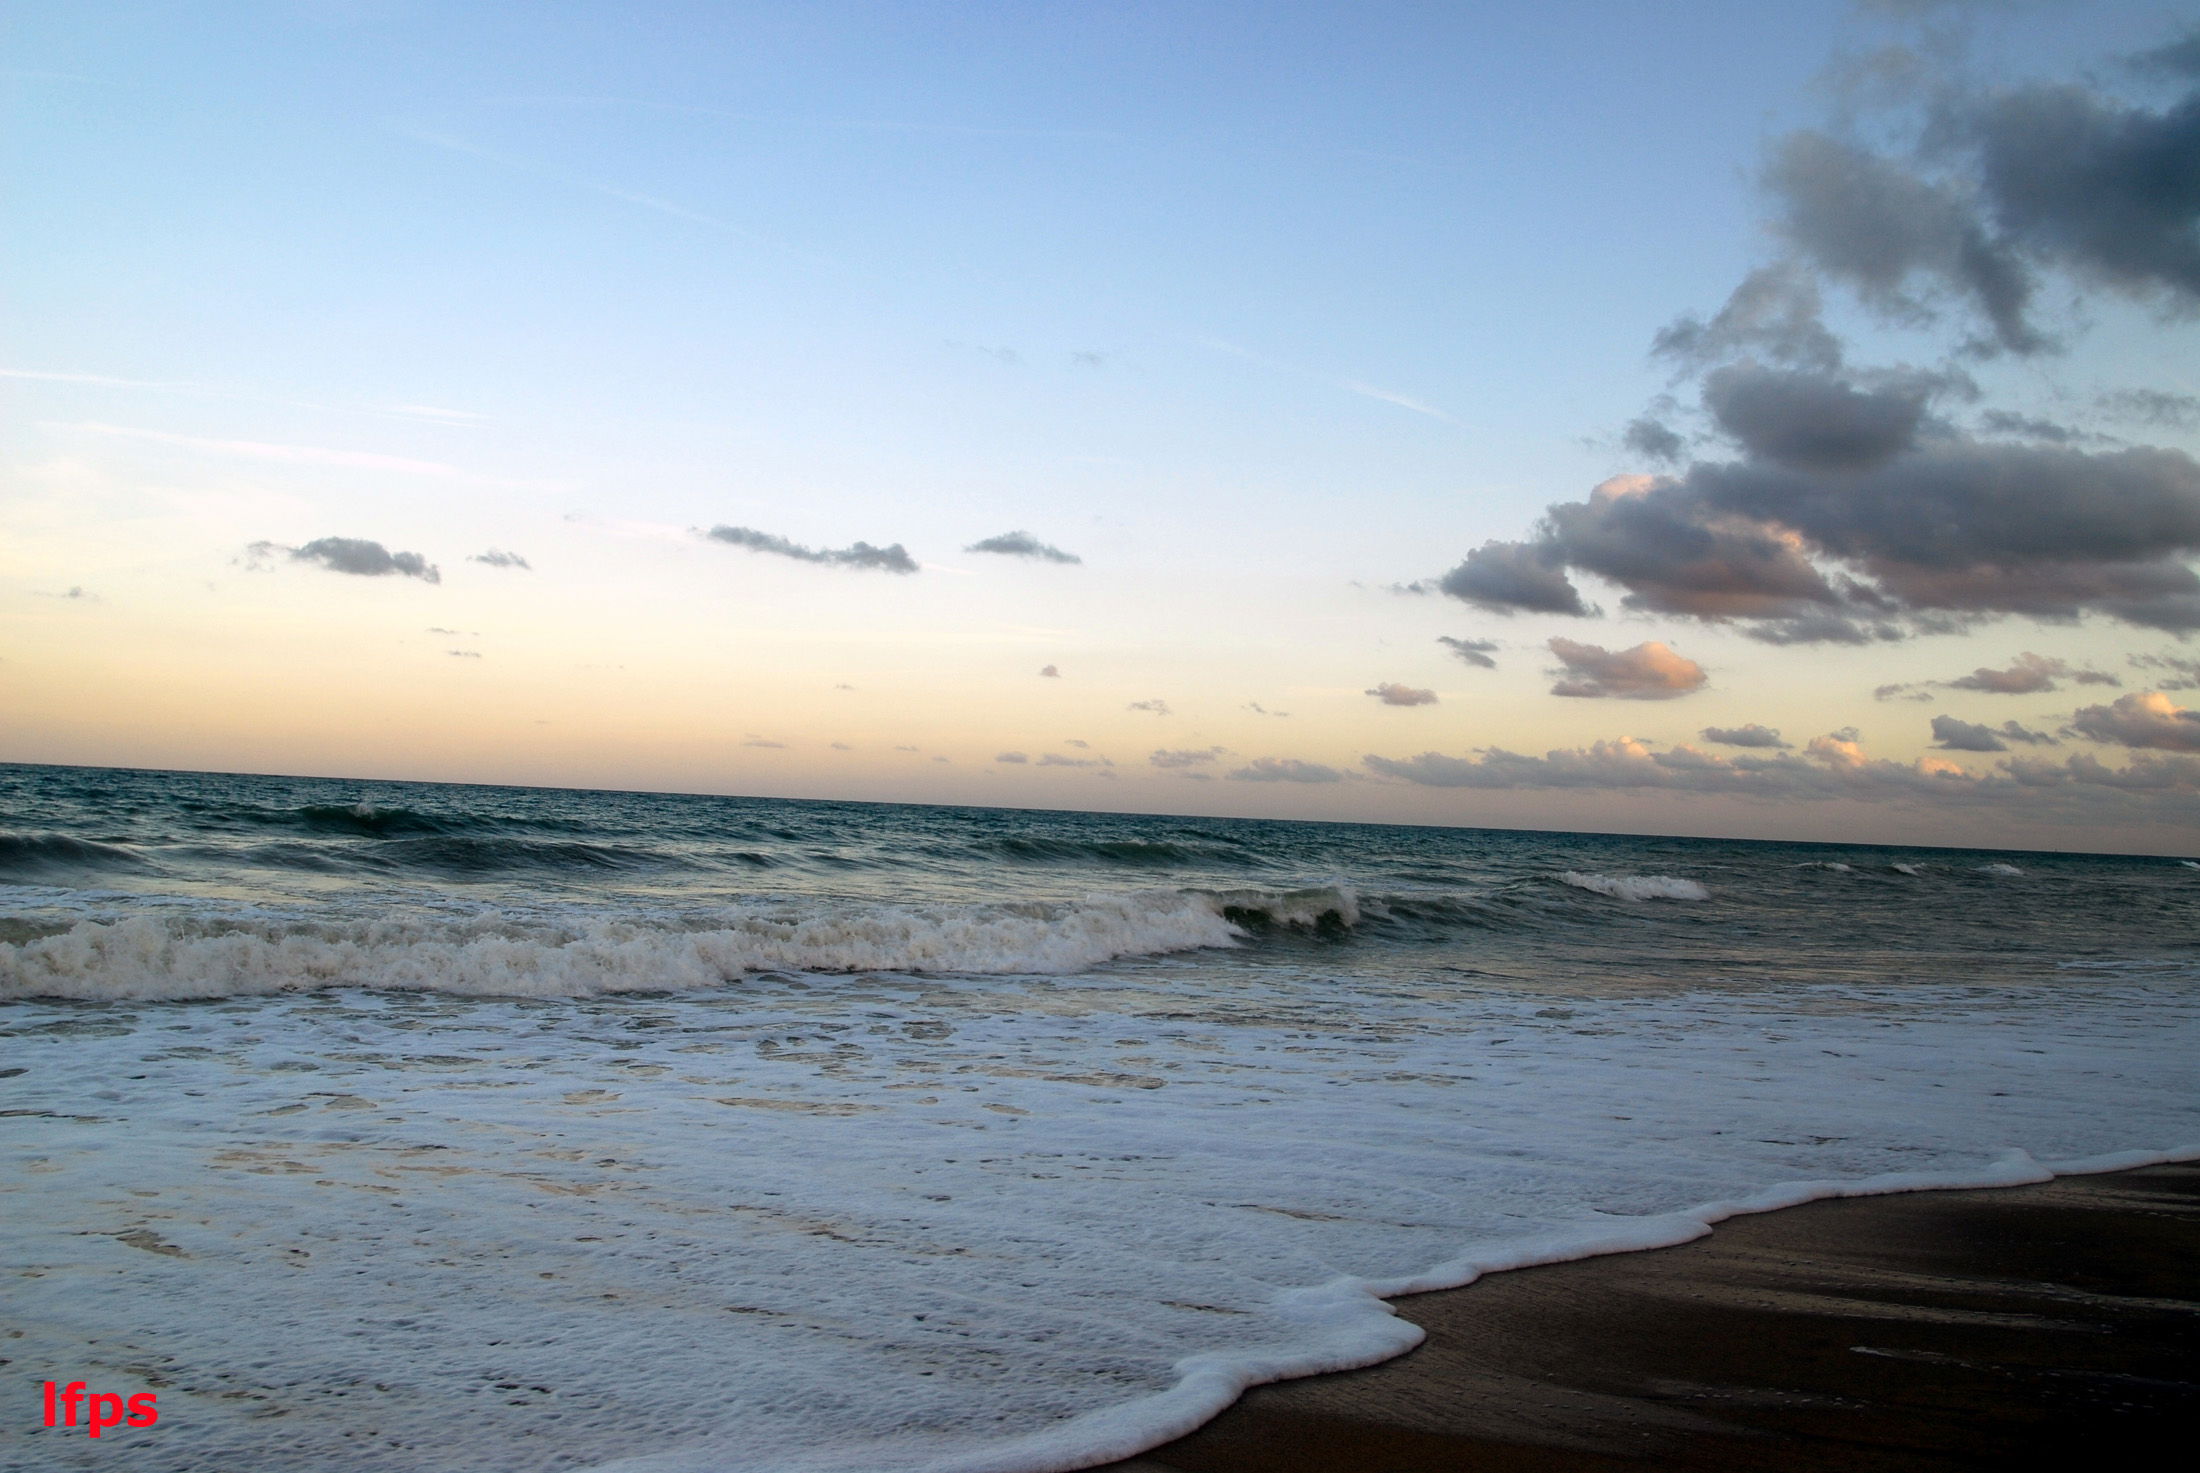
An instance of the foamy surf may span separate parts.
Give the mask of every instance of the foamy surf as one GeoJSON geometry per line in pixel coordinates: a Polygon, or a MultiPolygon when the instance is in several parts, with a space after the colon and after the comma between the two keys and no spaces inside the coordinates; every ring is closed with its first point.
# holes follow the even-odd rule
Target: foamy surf
{"type": "Polygon", "coordinates": [[[1682,878],[1663,875],[1613,875],[1567,871],[1559,877],[1565,884],[1595,893],[1629,901],[1662,900],[1702,901],[1710,899],[1710,891],[1700,883],[1682,878]]]}
{"type": "Polygon", "coordinates": [[[48,997],[87,1000],[187,999],[344,987],[443,992],[457,995],[568,998],[632,992],[671,992],[721,987],[764,972],[1043,975],[1081,972],[1112,959],[1234,945],[1243,934],[1217,898],[1197,893],[1149,891],[1064,904],[904,907],[826,902],[728,909],[711,923],[677,926],[599,921],[572,935],[482,934],[444,924],[373,921],[281,925],[254,921],[211,926],[157,915],[79,922],[63,934],[0,947],[0,998],[48,997]]]}
{"type": "Polygon", "coordinates": [[[1200,1422],[1252,1382],[1383,1360],[1418,1338],[1380,1299],[1533,1263],[1682,1242],[1721,1217],[1829,1195],[2036,1180],[2065,1162],[2163,1160],[2200,1135],[2190,1064],[2196,1007],[2176,991],[2116,984],[2010,1000],[1979,1030],[1977,989],[1832,993],[1734,1008],[1731,995],[1551,1007],[1472,994],[1277,991],[1253,1008],[1240,978],[1188,968],[1163,987],[1088,995],[1030,982],[951,990],[917,977],[555,1002],[355,992],[176,1010],[17,1004],[0,1248],[29,1273],[12,1290],[28,1362],[79,1365],[110,1354],[161,1378],[162,1435],[131,1446],[132,1473],[207,1473],[249,1459],[263,1473],[546,1473],[576,1465],[643,1473],[1037,1473],[1130,1454],[1200,1422]]]}

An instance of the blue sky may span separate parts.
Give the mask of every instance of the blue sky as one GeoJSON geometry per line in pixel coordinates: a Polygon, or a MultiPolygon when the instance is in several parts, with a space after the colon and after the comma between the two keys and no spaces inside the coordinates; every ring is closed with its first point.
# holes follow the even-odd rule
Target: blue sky
{"type": "MultiPolygon", "coordinates": [[[[1866,833],[1901,805],[1627,793],[1431,791],[1381,779],[1364,757],[1693,740],[1696,726],[1770,713],[1795,737],[1861,726],[1875,754],[1919,758],[1931,712],[1890,713],[1870,692],[2036,652],[2098,670],[2180,645],[2097,611],[2047,626],[2004,616],[1806,656],[1745,639],[1733,623],[1623,614],[1624,631],[1406,593],[1611,476],[1650,471],[1620,436],[1678,376],[1646,349],[1679,313],[1712,313],[1749,270],[1779,255],[1758,174],[1784,135],[1840,120],[1839,62],[1890,44],[1980,88],[2087,74],[2132,106],[2163,107],[2114,58],[2175,38],[2178,15],[2155,5],[1924,5],[1925,25],[1839,4],[1265,5],[95,4],[13,6],[4,322],[11,557],[0,565],[0,670],[24,689],[0,756],[755,791],[1356,816],[1573,824],[1620,801],[1624,826],[1866,833]],[[1714,673],[1686,702],[1551,701],[1550,637],[1672,644],[1714,673]],[[724,522],[823,547],[904,542],[927,572],[902,581],[740,551],[692,535],[724,522]],[[336,535],[423,551],[446,575],[436,587],[245,555],[336,535]],[[1117,765],[1034,778],[990,759],[1074,737],[1117,765]],[[965,555],[978,538],[1022,528],[1084,557],[1077,567],[965,555]],[[349,710],[310,650],[335,650],[392,699],[349,710]],[[1147,743],[1223,751],[1202,788],[1148,762],[1147,743]],[[1344,774],[1333,784],[1226,780],[1264,755],[1344,774]],[[1495,676],[1453,661],[1436,634],[1507,645],[1495,676]],[[1443,697],[1411,711],[1367,698],[1387,679],[1443,697]],[[524,574],[465,561],[490,546],[523,553],[524,574]],[[1296,710],[1288,741],[1248,705],[1296,710]],[[116,681],[154,692],[137,712],[115,707],[116,681]],[[1169,731],[1129,707],[1166,697],[1169,731]],[[863,758],[917,745],[923,766],[863,758]]],[[[1969,362],[1986,402],[2052,415],[2109,388],[2193,394],[2190,319],[2056,278],[2041,310],[2069,329],[2063,354],[1969,362]]],[[[1828,290],[1827,317],[1862,361],[1949,362],[1948,314],[1905,321],[1828,290]]],[[[1965,822],[2101,841],[2123,818],[1964,798],[1965,822]]]]}

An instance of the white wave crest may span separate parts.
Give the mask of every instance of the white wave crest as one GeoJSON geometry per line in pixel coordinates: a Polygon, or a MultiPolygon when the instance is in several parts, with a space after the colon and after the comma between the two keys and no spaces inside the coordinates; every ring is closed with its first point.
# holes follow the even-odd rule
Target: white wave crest
{"type": "Polygon", "coordinates": [[[2023,875],[2024,871],[2017,866],[2000,862],[1994,862],[1979,867],[1978,873],[2000,877],[2015,877],[2023,875]]]}
{"type": "Polygon", "coordinates": [[[338,987],[365,987],[491,996],[578,997],[605,993],[712,989],[762,971],[956,973],[1001,975],[1074,973],[1122,956],[1233,946],[1243,933],[1210,897],[1183,892],[1152,891],[1059,904],[899,907],[845,902],[732,910],[711,925],[687,928],[604,922],[566,936],[452,933],[449,929],[376,922],[298,929],[246,922],[219,930],[157,916],[81,922],[67,933],[0,947],[0,998],[55,997],[88,1000],[204,998],[338,987]]]}
{"type": "Polygon", "coordinates": [[[1697,882],[1673,876],[1619,876],[1569,871],[1559,877],[1568,885],[1615,898],[1636,901],[1657,899],[1701,901],[1710,899],[1710,890],[1697,882]]]}
{"type": "Polygon", "coordinates": [[[1922,874],[1921,866],[1903,862],[1894,862],[1889,866],[1893,871],[1914,877],[1922,874]]]}

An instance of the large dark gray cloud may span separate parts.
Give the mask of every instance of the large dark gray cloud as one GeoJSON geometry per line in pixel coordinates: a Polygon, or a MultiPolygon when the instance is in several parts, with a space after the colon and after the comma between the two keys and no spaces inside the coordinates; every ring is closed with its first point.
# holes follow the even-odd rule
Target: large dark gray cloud
{"type": "MultiPolygon", "coordinates": [[[[2119,444],[2091,431],[2007,408],[1985,407],[1963,429],[1953,408],[1978,398],[1977,384],[1954,364],[1967,351],[2044,355],[2058,346],[2035,320],[2042,303],[2104,290],[2184,316],[2200,314],[2200,85],[2161,105],[2067,84],[1967,90],[1933,74],[1926,52],[1913,52],[1903,106],[1851,130],[1798,132],[1775,143],[1763,177],[1788,256],[1751,272],[1714,315],[1681,317],[1657,336],[1652,349],[1698,387],[1701,421],[1719,445],[1679,465],[1681,409],[1665,397],[1629,429],[1628,446],[1671,474],[1612,478],[1583,500],[1554,503],[1526,538],[1485,542],[1434,585],[1488,611],[1586,616],[1594,612],[1581,574],[1618,586],[1626,608],[1744,624],[1746,633],[1773,643],[1870,643],[2012,615],[2065,621],[2091,615],[2182,633],[2200,628],[2200,463],[2181,449],[2119,444]],[[1933,370],[1859,368],[1823,318],[1822,286],[1842,286],[1883,317],[1925,329],[1954,321],[1956,358],[1933,370]]],[[[2136,387],[2092,395],[2097,413],[2166,426],[2200,424],[2200,401],[2162,389],[2136,387]]]]}
{"type": "Polygon", "coordinates": [[[704,534],[708,538],[753,551],[818,564],[877,570],[898,574],[914,574],[920,567],[898,542],[882,548],[860,540],[843,549],[815,549],[795,543],[783,537],[744,527],[717,525],[704,534]]]}
{"type": "Polygon", "coordinates": [[[2071,618],[2090,612],[2175,632],[2200,628],[2200,580],[2184,560],[2200,549],[2200,464],[2181,451],[2142,447],[2106,452],[1976,441],[1953,433],[1893,453],[1869,468],[1825,472],[1767,456],[1695,464],[1680,476],[1610,481],[1585,501],[1554,505],[1531,542],[1486,544],[1445,577],[1440,587],[1481,607],[1575,613],[1585,609],[1565,570],[1578,569],[1622,586],[1630,607],[1706,618],[1775,621],[1764,631],[1778,642],[1881,638],[1940,613],[2071,618]],[[1481,576],[1492,569],[1533,568],[1541,581],[1533,586],[1481,576]]]}
{"type": "Polygon", "coordinates": [[[295,548],[266,541],[251,543],[247,554],[255,559],[285,554],[290,560],[313,563],[333,572],[366,577],[397,576],[413,578],[433,584],[441,582],[439,569],[419,553],[403,551],[393,553],[378,541],[335,536],[319,538],[295,548]]]}
{"type": "Polygon", "coordinates": [[[1039,541],[1028,532],[1013,531],[979,541],[966,547],[965,552],[988,553],[1022,557],[1062,564],[1078,564],[1083,561],[1080,557],[1039,541]]]}

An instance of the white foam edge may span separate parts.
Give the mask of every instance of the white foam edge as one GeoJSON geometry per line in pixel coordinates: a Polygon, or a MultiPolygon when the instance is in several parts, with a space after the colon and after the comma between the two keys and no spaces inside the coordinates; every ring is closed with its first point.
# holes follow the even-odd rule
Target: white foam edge
{"type": "MultiPolygon", "coordinates": [[[[2137,1149],[2041,1163],[2023,1148],[2009,1148],[1975,1170],[1890,1172],[1847,1181],[1827,1179],[1781,1183],[1751,1194],[1663,1214],[1562,1230],[1463,1254],[1422,1274],[1388,1279],[1345,1277],[1279,1294],[1277,1309],[1315,1334],[1316,1344],[1289,1354],[1216,1353],[1191,1356],[1176,1363],[1179,1380],[1166,1391],[1076,1416],[1048,1430],[988,1448],[909,1462],[878,1462],[881,1473],[1069,1473],[1132,1457],[1195,1431],[1257,1385],[1374,1365],[1401,1355],[1422,1343],[1426,1331],[1399,1316],[1391,1298],[1468,1286],[1487,1274],[1679,1245],[1709,1235],[1719,1222],[1829,1199],[2034,1185],[2065,1176],[2098,1174],[2200,1160],[2200,1142],[2166,1149],[2137,1149]]],[[[726,1473],[723,1452],[693,1446],[596,1465],[586,1473],[726,1473]]],[[[846,1467],[838,1459],[818,1467],[846,1467]]]]}

